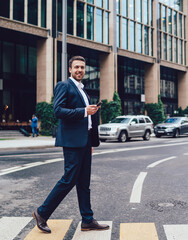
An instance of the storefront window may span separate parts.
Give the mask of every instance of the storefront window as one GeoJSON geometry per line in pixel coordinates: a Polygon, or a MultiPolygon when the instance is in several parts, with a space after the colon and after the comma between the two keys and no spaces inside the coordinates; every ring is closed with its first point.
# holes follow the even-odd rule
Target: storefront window
{"type": "Polygon", "coordinates": [[[46,27],[46,0],[41,0],[41,27],[47,28],[46,27]]]}
{"type": "Polygon", "coordinates": [[[94,10],[92,6],[88,5],[87,8],[87,39],[93,40],[94,38],[94,10]]]}
{"type": "Polygon", "coordinates": [[[16,45],[16,72],[19,74],[26,74],[27,72],[27,47],[23,45],[16,45]]]}
{"type": "Polygon", "coordinates": [[[97,29],[96,40],[97,42],[101,42],[102,44],[103,40],[103,11],[97,8],[96,11],[96,23],[97,29]]]}
{"type": "Polygon", "coordinates": [[[22,21],[23,23],[24,19],[24,0],[14,0],[13,3],[13,19],[20,21],[22,21]]]}
{"type": "Polygon", "coordinates": [[[122,43],[121,44],[123,49],[128,49],[128,34],[127,29],[128,31],[127,25],[128,27],[127,23],[127,19],[123,18],[122,19],[122,43]]]}
{"type": "Polygon", "coordinates": [[[80,2],[77,2],[77,36],[82,37],[84,37],[84,4],[80,2]]]}
{"type": "Polygon", "coordinates": [[[3,72],[6,73],[14,73],[14,56],[15,58],[14,44],[12,43],[7,42],[3,42],[3,72]]]}
{"type": "Polygon", "coordinates": [[[28,23],[32,24],[37,25],[38,19],[38,0],[29,0],[28,3],[28,23]]]}
{"type": "Polygon", "coordinates": [[[9,18],[10,4],[10,0],[1,0],[0,3],[0,16],[4,17],[9,18]]]}

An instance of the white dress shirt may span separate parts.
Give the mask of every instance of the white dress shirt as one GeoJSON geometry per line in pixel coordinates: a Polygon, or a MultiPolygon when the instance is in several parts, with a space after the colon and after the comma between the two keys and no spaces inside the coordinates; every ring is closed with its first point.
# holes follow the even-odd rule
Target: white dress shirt
{"type": "MultiPolygon", "coordinates": [[[[84,85],[81,83],[80,83],[73,78],[71,76],[70,78],[74,83],[79,90],[83,98],[86,105],[87,107],[89,104],[89,102],[87,97],[84,91],[83,92],[84,85]]],[[[88,116],[88,129],[89,131],[92,127],[92,123],[91,116],[92,115],[87,115],[87,111],[85,107],[85,113],[84,117],[87,117],[88,116]]]]}

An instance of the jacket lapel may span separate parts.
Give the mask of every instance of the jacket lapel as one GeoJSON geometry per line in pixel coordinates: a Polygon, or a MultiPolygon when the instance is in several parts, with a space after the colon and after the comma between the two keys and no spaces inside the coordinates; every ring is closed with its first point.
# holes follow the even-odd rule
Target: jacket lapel
{"type": "MultiPolygon", "coordinates": [[[[79,95],[84,105],[85,107],[86,105],[84,99],[81,93],[78,88],[70,78],[68,80],[71,85],[72,85],[79,95]]],[[[84,92],[85,92],[85,91],[84,90],[84,92]]]]}

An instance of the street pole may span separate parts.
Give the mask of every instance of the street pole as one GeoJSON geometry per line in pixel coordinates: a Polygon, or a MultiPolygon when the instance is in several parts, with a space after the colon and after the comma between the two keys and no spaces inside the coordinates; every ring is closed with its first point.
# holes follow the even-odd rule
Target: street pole
{"type": "Polygon", "coordinates": [[[62,0],[62,81],[65,81],[67,78],[67,43],[66,39],[67,33],[67,0],[62,0]]]}

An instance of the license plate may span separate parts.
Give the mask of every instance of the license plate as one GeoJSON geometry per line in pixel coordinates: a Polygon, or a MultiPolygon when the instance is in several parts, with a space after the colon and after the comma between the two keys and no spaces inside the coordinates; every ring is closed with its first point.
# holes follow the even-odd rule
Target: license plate
{"type": "Polygon", "coordinates": [[[158,133],[164,133],[164,131],[158,131],[158,133]]]}

